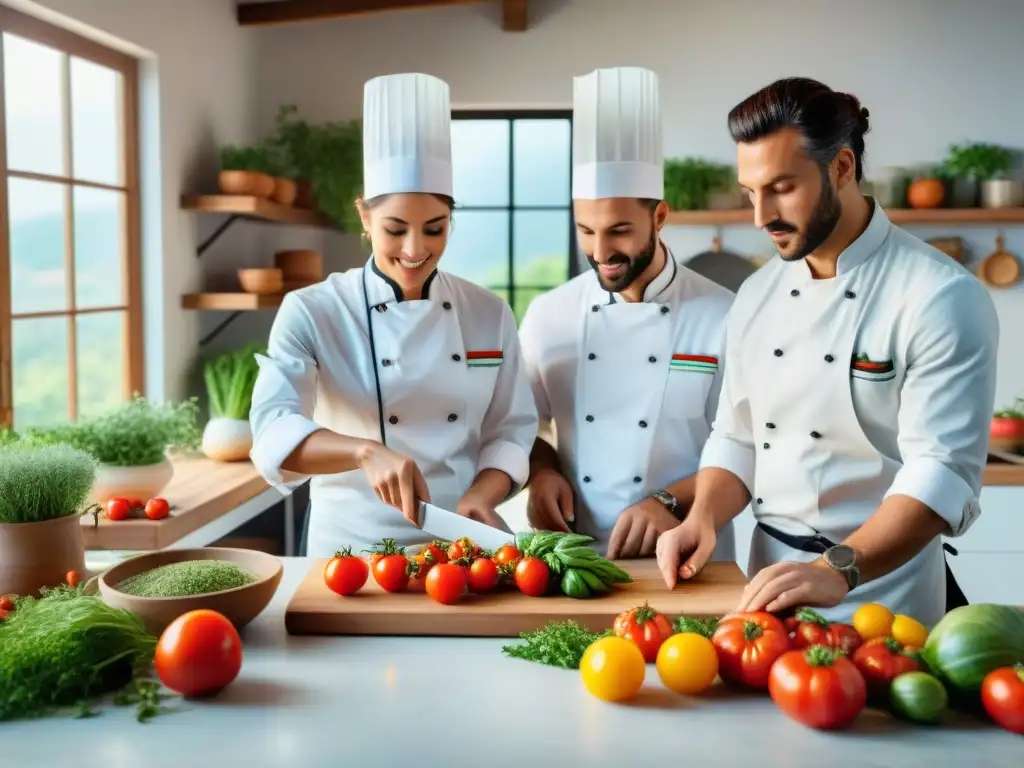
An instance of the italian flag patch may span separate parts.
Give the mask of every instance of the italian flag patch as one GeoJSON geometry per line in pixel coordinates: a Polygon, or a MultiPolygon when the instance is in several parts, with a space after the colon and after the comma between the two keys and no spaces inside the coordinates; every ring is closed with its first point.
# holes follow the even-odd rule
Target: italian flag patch
{"type": "Polygon", "coordinates": [[[718,368],[718,358],[714,356],[699,355],[673,354],[670,365],[670,371],[687,371],[699,373],[714,374],[718,368]]]}
{"type": "Polygon", "coordinates": [[[881,361],[872,361],[867,355],[855,355],[851,362],[851,376],[858,379],[879,382],[888,381],[896,377],[893,360],[881,361]]]}
{"type": "Polygon", "coordinates": [[[479,350],[475,351],[469,351],[466,353],[467,365],[470,367],[496,367],[500,366],[503,360],[503,352],[500,350],[479,350]]]}

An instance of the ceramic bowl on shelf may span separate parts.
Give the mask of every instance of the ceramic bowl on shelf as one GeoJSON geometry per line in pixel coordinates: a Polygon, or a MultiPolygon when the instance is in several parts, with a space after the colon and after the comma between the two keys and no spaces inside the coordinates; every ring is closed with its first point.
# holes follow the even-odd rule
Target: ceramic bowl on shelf
{"type": "Polygon", "coordinates": [[[269,605],[280,583],[283,568],[279,557],[255,550],[213,547],[175,550],[171,549],[145,553],[120,562],[98,576],[96,586],[101,597],[109,606],[125,609],[139,616],[150,633],[158,636],[175,619],[188,612],[200,609],[210,609],[222,614],[240,631],[269,605]],[[179,597],[139,597],[119,591],[116,586],[131,577],[169,564],[199,560],[213,560],[233,563],[256,577],[256,581],[244,586],[209,594],[179,597]]]}
{"type": "Polygon", "coordinates": [[[282,270],[275,268],[250,268],[248,269],[239,269],[237,273],[239,282],[244,292],[254,294],[278,294],[284,291],[284,279],[282,270]]]}

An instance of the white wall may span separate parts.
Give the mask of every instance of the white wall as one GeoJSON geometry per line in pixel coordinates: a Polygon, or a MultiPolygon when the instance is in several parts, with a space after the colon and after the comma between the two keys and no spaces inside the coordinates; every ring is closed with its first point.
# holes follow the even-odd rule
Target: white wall
{"type": "MultiPolygon", "coordinates": [[[[258,30],[258,112],[260,129],[268,128],[279,103],[293,102],[311,120],[359,117],[364,80],[394,71],[426,71],[449,81],[455,107],[570,106],[572,76],[600,66],[634,64],[652,68],[661,75],[667,153],[733,161],[734,149],[725,127],[725,115],[734,103],[777,77],[797,74],[811,76],[858,95],[871,112],[872,132],[867,136],[868,168],[937,162],[951,142],[976,139],[1023,147],[1024,104],[1019,78],[1024,69],[1024,4],[1018,0],[859,0],[777,0],[771,4],[750,0],[530,0],[530,29],[524,33],[502,32],[496,3],[397,13],[258,30]]],[[[1024,286],[993,292],[1004,328],[997,397],[1001,404],[1024,392],[1024,347],[1012,331],[1024,327],[1024,286]]],[[[963,235],[978,260],[994,249],[994,228],[914,228],[919,236],[963,235]]],[[[680,259],[707,249],[715,232],[709,228],[673,228],[665,237],[680,259]]],[[[749,227],[724,230],[722,245],[743,254],[769,256],[768,239],[749,227]]],[[[1007,248],[1024,257],[1024,229],[1007,228],[1007,248]]]]}

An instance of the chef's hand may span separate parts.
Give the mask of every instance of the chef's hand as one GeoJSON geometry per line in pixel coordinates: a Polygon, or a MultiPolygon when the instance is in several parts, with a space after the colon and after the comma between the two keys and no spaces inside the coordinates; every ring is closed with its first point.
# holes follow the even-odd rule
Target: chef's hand
{"type": "Polygon", "coordinates": [[[502,528],[501,521],[494,508],[490,505],[489,501],[470,489],[458,503],[455,510],[457,514],[497,528],[502,528]]]}
{"type": "Polygon", "coordinates": [[[610,535],[607,556],[610,560],[640,557],[648,557],[654,554],[659,535],[679,525],[679,521],[658,500],[647,498],[631,506],[621,513],[610,535]]]}
{"type": "Polygon", "coordinates": [[[407,520],[418,526],[419,501],[430,502],[429,493],[425,479],[415,461],[380,444],[373,444],[361,458],[360,465],[370,484],[381,501],[398,509],[407,520]]]}
{"type": "Polygon", "coordinates": [[[752,579],[743,592],[737,612],[758,611],[779,612],[791,607],[800,606],[833,607],[839,604],[850,591],[845,577],[822,560],[818,560],[811,563],[791,562],[782,562],[764,568],[752,579]]]}
{"type": "Polygon", "coordinates": [[[675,586],[679,578],[690,579],[698,573],[713,553],[717,543],[717,534],[710,518],[691,512],[684,521],[659,537],[656,546],[658,564],[666,584],[670,590],[675,586]]]}
{"type": "Polygon", "coordinates": [[[567,480],[558,472],[552,469],[543,469],[536,473],[530,482],[527,511],[529,523],[533,529],[570,532],[567,522],[574,521],[573,492],[567,480]]]}

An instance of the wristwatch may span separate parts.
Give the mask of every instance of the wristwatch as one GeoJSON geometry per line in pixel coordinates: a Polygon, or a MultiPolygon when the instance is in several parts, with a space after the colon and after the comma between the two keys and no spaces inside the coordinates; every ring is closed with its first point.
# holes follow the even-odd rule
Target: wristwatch
{"type": "Polygon", "coordinates": [[[851,591],[859,585],[860,573],[856,563],[856,552],[849,546],[840,544],[831,547],[823,553],[823,558],[828,565],[845,577],[851,591]]]}
{"type": "Polygon", "coordinates": [[[665,490],[659,490],[650,494],[649,498],[653,498],[665,506],[669,513],[681,521],[686,514],[681,509],[678,500],[665,490]]]}

